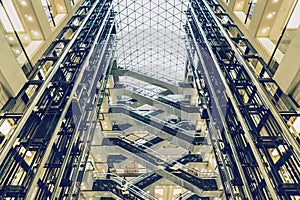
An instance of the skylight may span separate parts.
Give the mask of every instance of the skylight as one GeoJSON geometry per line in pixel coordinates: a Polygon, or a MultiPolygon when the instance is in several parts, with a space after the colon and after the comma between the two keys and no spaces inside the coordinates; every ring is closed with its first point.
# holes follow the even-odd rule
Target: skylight
{"type": "Polygon", "coordinates": [[[161,1],[155,0],[116,0],[114,4],[114,9],[117,13],[117,18],[116,16],[118,26],[117,39],[117,52],[118,64],[120,67],[146,74],[151,76],[156,75],[159,77],[166,77],[179,81],[183,81],[184,77],[184,72],[186,57],[183,26],[185,22],[185,16],[184,12],[187,8],[188,1],[184,0],[161,1]]]}

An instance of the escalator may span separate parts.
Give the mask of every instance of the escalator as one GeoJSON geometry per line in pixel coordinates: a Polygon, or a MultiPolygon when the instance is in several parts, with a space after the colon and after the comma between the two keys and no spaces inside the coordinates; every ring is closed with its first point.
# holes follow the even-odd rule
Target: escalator
{"type": "Polygon", "coordinates": [[[112,114],[120,113],[124,114],[137,120],[151,126],[168,134],[169,136],[176,137],[184,141],[189,142],[189,144],[197,145],[204,144],[206,143],[205,138],[205,136],[195,132],[194,134],[175,127],[168,124],[162,123],[155,120],[149,116],[144,116],[137,113],[131,110],[124,106],[111,106],[109,109],[109,113],[114,113],[112,114]]]}
{"type": "MultiPolygon", "coordinates": [[[[159,180],[164,177],[159,175],[156,173],[151,173],[142,179],[138,179],[140,180],[134,182],[135,186],[139,187],[139,188],[143,189],[147,187],[155,182],[159,180]]],[[[194,162],[202,162],[202,156],[198,154],[188,154],[190,155],[186,155],[181,158],[177,159],[176,162],[181,164],[186,165],[187,163],[194,162]]]]}
{"type": "MultiPolygon", "coordinates": [[[[123,152],[128,158],[133,156],[143,165],[145,165],[145,162],[148,163],[146,167],[155,170],[159,175],[172,181],[190,190],[201,194],[205,191],[214,191],[218,190],[217,181],[216,183],[216,178],[202,178],[197,175],[193,175],[193,174],[177,167],[180,162],[184,163],[190,160],[197,160],[202,158],[192,155],[188,155],[180,159],[179,158],[179,162],[167,162],[153,155],[138,147],[133,145],[130,143],[119,138],[105,138],[102,145],[114,145],[119,146],[122,150],[126,150],[123,152]]],[[[154,176],[151,177],[155,179],[159,177],[153,175],[154,176]]]]}

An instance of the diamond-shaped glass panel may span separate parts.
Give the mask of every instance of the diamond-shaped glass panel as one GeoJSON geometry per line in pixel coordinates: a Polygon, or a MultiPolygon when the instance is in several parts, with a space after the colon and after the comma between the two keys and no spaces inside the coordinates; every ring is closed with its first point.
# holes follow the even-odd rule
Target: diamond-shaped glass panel
{"type": "Polygon", "coordinates": [[[183,26],[185,22],[185,14],[184,12],[187,8],[188,0],[168,0],[164,1],[160,0],[116,0],[114,3],[114,9],[117,13],[117,18],[118,29],[117,36],[118,40],[117,45],[117,57],[119,66],[131,70],[149,74],[157,78],[166,80],[171,79],[178,81],[183,81],[186,56],[183,26]]]}

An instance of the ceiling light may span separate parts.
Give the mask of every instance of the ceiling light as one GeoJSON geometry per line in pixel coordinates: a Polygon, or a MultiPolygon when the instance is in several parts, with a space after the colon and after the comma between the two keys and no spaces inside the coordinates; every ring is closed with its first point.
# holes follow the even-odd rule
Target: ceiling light
{"type": "Polygon", "coordinates": [[[267,15],[267,19],[269,19],[273,17],[273,15],[274,14],[270,13],[267,15]]]}
{"type": "Polygon", "coordinates": [[[263,33],[267,33],[270,28],[268,26],[267,28],[263,28],[261,32],[263,33]]]}
{"type": "Polygon", "coordinates": [[[9,36],[6,38],[10,41],[13,41],[15,39],[11,36],[9,36]]]}
{"type": "Polygon", "coordinates": [[[267,16],[267,19],[271,19],[276,13],[277,12],[271,12],[273,13],[269,13],[267,16]]]}
{"type": "Polygon", "coordinates": [[[20,4],[23,6],[27,6],[27,5],[26,1],[22,0],[24,1],[20,1],[20,4]]]}
{"type": "Polygon", "coordinates": [[[32,32],[34,36],[38,36],[40,34],[36,31],[30,31],[32,32]]]}
{"type": "Polygon", "coordinates": [[[33,21],[33,17],[31,16],[27,16],[27,20],[29,21],[33,21]]]}
{"type": "Polygon", "coordinates": [[[242,3],[238,3],[237,6],[237,8],[241,8],[242,7],[242,3]]]}
{"type": "Polygon", "coordinates": [[[275,3],[279,2],[279,0],[274,0],[271,2],[275,3]]]}
{"type": "Polygon", "coordinates": [[[18,49],[15,49],[15,51],[18,55],[19,54],[22,52],[18,49]]]}
{"type": "Polygon", "coordinates": [[[28,41],[30,39],[29,36],[26,35],[22,37],[25,39],[23,40],[28,41]]]}
{"type": "Polygon", "coordinates": [[[62,5],[58,4],[57,5],[59,10],[62,11],[64,10],[64,7],[62,5]]]}

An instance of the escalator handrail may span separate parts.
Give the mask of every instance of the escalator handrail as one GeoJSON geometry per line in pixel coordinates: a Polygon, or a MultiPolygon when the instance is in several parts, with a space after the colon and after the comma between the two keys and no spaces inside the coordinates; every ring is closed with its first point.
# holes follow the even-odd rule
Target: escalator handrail
{"type": "MultiPolygon", "coordinates": [[[[176,125],[170,123],[164,120],[157,118],[153,116],[149,116],[149,120],[150,119],[158,123],[168,126],[168,127],[173,129],[180,130],[180,132],[186,135],[193,137],[198,137],[200,136],[196,136],[195,133],[192,133],[181,128],[176,125]]],[[[127,105],[123,104],[110,104],[111,107],[118,107],[127,109],[129,111],[134,112],[134,113],[139,115],[143,117],[146,117],[142,115],[137,113],[136,110],[127,105]]]]}
{"type": "MultiPolygon", "coordinates": [[[[130,141],[130,144],[143,151],[148,150],[157,155],[157,158],[164,158],[164,160],[162,160],[170,165],[175,166],[173,165],[178,164],[181,168],[182,169],[187,171],[192,172],[197,175],[198,178],[207,178],[207,176],[205,177],[201,177],[201,175],[205,175],[209,174],[211,175],[218,176],[218,173],[214,172],[201,172],[192,168],[189,167],[181,163],[176,160],[170,158],[148,147],[143,145],[144,144],[140,144],[133,140],[126,138],[126,140],[130,141]],[[146,149],[141,149],[140,146],[146,147],[144,148],[146,149]]],[[[126,137],[118,132],[117,135],[120,135],[119,139],[125,142],[125,141],[122,139],[126,137]]],[[[156,157],[155,155],[151,154],[151,155],[156,157]]],[[[147,151],[146,153],[148,153],[147,151]]],[[[188,155],[187,153],[186,155],[188,155]]]]}
{"type": "Polygon", "coordinates": [[[119,175],[112,173],[99,172],[95,173],[94,177],[96,177],[95,180],[99,180],[104,178],[97,178],[97,175],[99,175],[102,177],[110,176],[110,179],[114,181],[136,195],[147,200],[158,200],[157,198],[146,192],[136,186],[130,181],[125,180],[123,177],[117,176],[119,175]]]}

